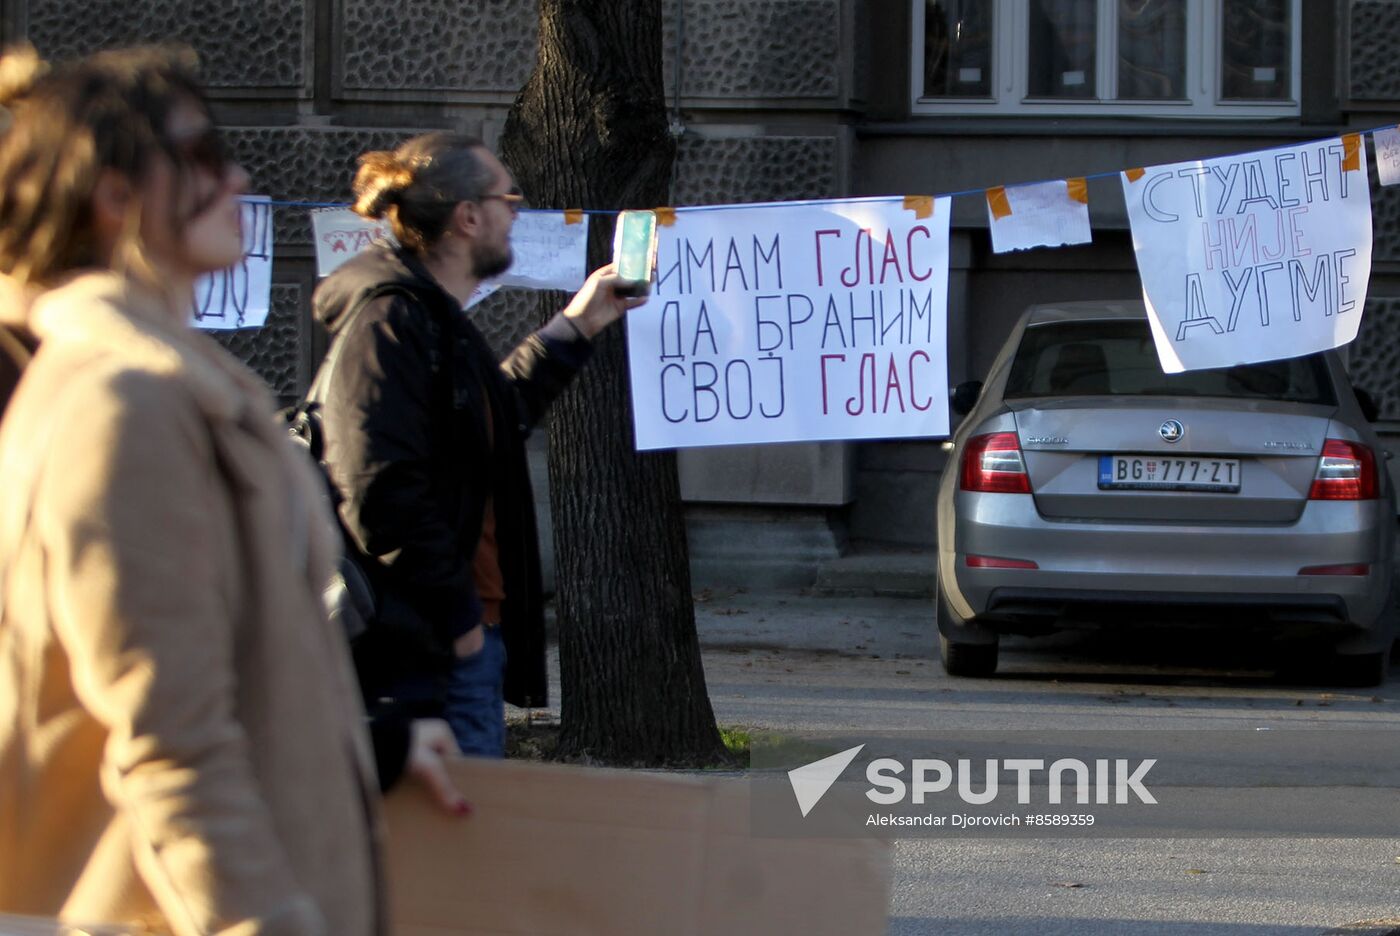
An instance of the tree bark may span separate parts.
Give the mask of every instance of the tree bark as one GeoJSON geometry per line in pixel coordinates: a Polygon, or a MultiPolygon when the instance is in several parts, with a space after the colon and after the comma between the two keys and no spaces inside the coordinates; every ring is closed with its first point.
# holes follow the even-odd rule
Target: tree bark
{"type": "MultiPolygon", "coordinates": [[[[635,452],[624,331],[620,325],[597,337],[593,362],[555,406],[551,419],[550,452],[562,690],[560,755],[628,765],[694,765],[719,761],[723,750],[705,685],[695,625],[685,533],[674,453],[635,452]]],[[[668,131],[661,74],[661,0],[540,0],[537,66],[510,110],[501,143],[502,156],[533,204],[558,208],[650,208],[666,204],[676,146],[668,131]]],[[[589,269],[609,260],[612,216],[590,216],[589,269]]],[[[557,293],[541,301],[541,321],[558,309],[557,293]]],[[[656,310],[646,306],[632,314],[653,315],[656,310]]]]}

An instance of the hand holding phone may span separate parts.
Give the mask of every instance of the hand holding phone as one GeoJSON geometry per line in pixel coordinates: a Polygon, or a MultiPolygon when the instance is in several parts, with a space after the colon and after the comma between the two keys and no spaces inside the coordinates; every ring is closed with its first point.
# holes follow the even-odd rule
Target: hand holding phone
{"type": "Polygon", "coordinates": [[[613,260],[617,275],[623,282],[614,286],[614,293],[620,296],[643,297],[650,294],[652,274],[655,266],[657,245],[656,217],[653,211],[630,210],[619,213],[615,229],[613,260]]]}

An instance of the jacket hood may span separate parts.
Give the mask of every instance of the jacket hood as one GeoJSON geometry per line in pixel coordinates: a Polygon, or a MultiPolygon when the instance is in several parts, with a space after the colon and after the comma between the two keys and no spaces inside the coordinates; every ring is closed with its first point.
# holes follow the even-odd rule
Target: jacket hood
{"type": "Polygon", "coordinates": [[[446,301],[455,305],[452,299],[431,277],[419,261],[406,251],[388,247],[374,247],[349,260],[323,280],[314,291],[312,310],[314,318],[323,324],[332,336],[344,325],[347,314],[361,299],[374,290],[390,285],[398,286],[419,296],[426,303],[446,301]]]}

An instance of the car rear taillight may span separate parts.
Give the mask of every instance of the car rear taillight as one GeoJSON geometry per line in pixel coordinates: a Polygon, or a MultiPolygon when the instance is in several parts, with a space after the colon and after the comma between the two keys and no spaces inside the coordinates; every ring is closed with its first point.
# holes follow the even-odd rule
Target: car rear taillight
{"type": "Polygon", "coordinates": [[[1309,500],[1369,500],[1377,497],[1378,481],[1375,458],[1370,448],[1359,443],[1335,439],[1327,439],[1324,444],[1321,458],[1309,494],[1309,500]]]}
{"type": "Polygon", "coordinates": [[[1298,575],[1357,576],[1369,576],[1370,567],[1367,563],[1351,563],[1351,564],[1321,565],[1304,567],[1299,570],[1298,575]]]}
{"type": "Polygon", "coordinates": [[[971,437],[964,446],[961,476],[961,488],[966,491],[1002,493],[1030,493],[1030,486],[1017,435],[1013,432],[1000,432],[971,437]]]}
{"type": "Polygon", "coordinates": [[[970,568],[1038,570],[1038,565],[1035,561],[976,555],[967,555],[965,563],[970,568]]]}

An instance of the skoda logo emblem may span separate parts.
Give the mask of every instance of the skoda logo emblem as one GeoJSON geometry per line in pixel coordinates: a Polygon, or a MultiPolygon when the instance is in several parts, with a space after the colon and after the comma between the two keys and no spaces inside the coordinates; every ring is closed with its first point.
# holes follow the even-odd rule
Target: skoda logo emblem
{"type": "Polygon", "coordinates": [[[1169,443],[1179,442],[1184,435],[1185,430],[1183,424],[1179,421],[1175,419],[1168,419],[1162,423],[1158,430],[1159,434],[1163,440],[1169,443]]]}

